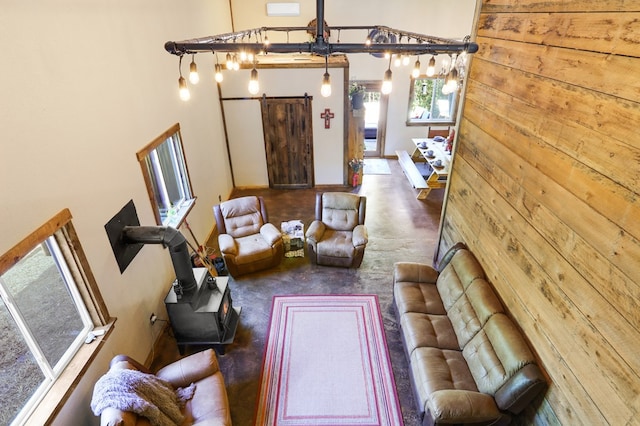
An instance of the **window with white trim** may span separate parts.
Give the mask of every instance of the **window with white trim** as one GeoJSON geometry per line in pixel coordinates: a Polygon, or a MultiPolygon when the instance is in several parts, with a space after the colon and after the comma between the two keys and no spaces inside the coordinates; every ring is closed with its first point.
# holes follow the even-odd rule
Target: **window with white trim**
{"type": "Polygon", "coordinates": [[[87,266],[83,264],[84,256],[70,221],[71,217],[68,210],[64,210],[5,254],[0,257],[0,352],[0,424],[24,424],[29,416],[47,396],[48,391],[69,365],[78,351],[84,346],[88,335],[96,326],[105,325],[108,315],[94,284],[87,266]],[[87,303],[92,304],[90,313],[87,303]]]}
{"type": "Polygon", "coordinates": [[[177,227],[181,224],[187,214],[193,206],[195,199],[192,194],[190,180],[185,159],[179,124],[175,124],[136,154],[140,164],[156,220],[157,225],[177,227]]]}

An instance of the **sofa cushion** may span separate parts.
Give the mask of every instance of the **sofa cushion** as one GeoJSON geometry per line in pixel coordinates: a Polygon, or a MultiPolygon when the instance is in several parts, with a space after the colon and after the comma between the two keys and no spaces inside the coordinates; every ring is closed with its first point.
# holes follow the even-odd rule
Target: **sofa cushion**
{"type": "Polygon", "coordinates": [[[438,290],[435,284],[439,273],[428,265],[411,262],[398,262],[394,264],[394,286],[393,286],[395,305],[397,313],[400,316],[407,312],[415,312],[429,314],[437,314],[441,315],[446,314],[444,307],[438,294],[438,290]]]}
{"type": "Polygon", "coordinates": [[[317,256],[325,256],[345,258],[352,258],[355,250],[352,238],[353,236],[351,231],[335,231],[330,229],[326,229],[323,235],[322,240],[316,243],[317,256]]]}
{"type": "Polygon", "coordinates": [[[407,353],[410,355],[417,347],[433,347],[443,349],[450,349],[459,350],[457,339],[450,320],[446,315],[438,315],[410,312],[401,317],[400,328],[407,353]]]}
{"type": "Polygon", "coordinates": [[[490,422],[501,417],[501,414],[493,398],[489,395],[478,392],[459,390],[441,390],[433,393],[427,402],[428,417],[436,424],[464,424],[471,423],[476,424],[480,422],[490,422]]]}
{"type": "Polygon", "coordinates": [[[406,282],[397,282],[394,286],[394,298],[398,315],[402,315],[409,312],[444,315],[447,314],[441,300],[438,295],[437,287],[433,284],[426,283],[406,282]]]}
{"type": "Polygon", "coordinates": [[[226,233],[235,238],[238,238],[249,235],[259,233],[260,227],[264,224],[259,198],[250,196],[231,200],[220,204],[220,208],[225,225],[226,233]]]}
{"type": "Polygon", "coordinates": [[[463,354],[480,392],[492,395],[522,368],[529,364],[536,363],[533,355],[524,339],[513,323],[505,314],[498,313],[490,317],[482,328],[463,349],[463,354]]]}
{"type": "Polygon", "coordinates": [[[260,233],[257,233],[242,237],[236,238],[236,246],[238,251],[235,258],[235,263],[239,265],[248,264],[262,260],[268,260],[272,258],[273,254],[273,247],[264,239],[260,233]]]}
{"type": "Polygon", "coordinates": [[[477,278],[485,278],[484,272],[481,266],[471,252],[462,248],[456,252],[447,266],[442,271],[439,275],[437,281],[438,292],[445,309],[448,310],[462,295],[468,286],[477,278]]]}
{"type": "Polygon", "coordinates": [[[358,194],[332,192],[322,194],[322,213],[321,218],[323,223],[330,229],[340,231],[352,231],[354,227],[360,223],[360,208],[361,198],[358,194]]]}
{"type": "Polygon", "coordinates": [[[208,422],[205,424],[226,425],[231,424],[229,405],[222,374],[220,372],[206,377],[196,383],[196,391],[191,400],[187,401],[185,409],[185,421],[182,425],[196,425],[202,422],[208,422]]]}
{"type": "Polygon", "coordinates": [[[464,358],[460,351],[427,347],[416,348],[411,354],[410,359],[410,366],[413,381],[420,405],[425,411],[427,402],[433,393],[440,390],[461,390],[478,391],[476,384],[464,358]]]}
{"type": "Polygon", "coordinates": [[[451,321],[452,326],[457,336],[458,348],[461,349],[473,338],[493,314],[503,312],[502,305],[493,291],[489,283],[484,278],[478,278],[472,282],[454,304],[448,310],[447,315],[451,321]]]}

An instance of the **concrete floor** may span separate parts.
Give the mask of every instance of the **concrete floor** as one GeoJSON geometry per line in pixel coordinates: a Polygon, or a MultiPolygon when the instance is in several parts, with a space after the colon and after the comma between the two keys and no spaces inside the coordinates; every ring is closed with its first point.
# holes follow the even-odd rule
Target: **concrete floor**
{"type": "MultiPolygon", "coordinates": [[[[392,303],[392,274],[394,261],[414,261],[432,264],[433,254],[435,249],[444,190],[433,190],[426,201],[416,200],[417,191],[412,188],[395,159],[389,159],[391,175],[365,175],[361,186],[355,188],[338,186],[293,190],[247,189],[234,191],[233,198],[248,195],[261,195],[265,198],[271,222],[279,228],[280,222],[295,219],[303,220],[306,230],[314,217],[315,193],[321,191],[344,191],[358,193],[367,197],[366,225],[369,233],[369,240],[361,267],[357,270],[312,265],[308,258],[285,258],[277,268],[229,280],[234,306],[242,306],[239,326],[233,344],[227,345],[225,354],[218,358],[224,376],[231,407],[232,421],[235,426],[253,425],[263,355],[273,296],[285,294],[378,294],[398,393],[405,423],[409,426],[420,424],[410,384],[407,361],[404,353],[392,303]]],[[[156,347],[152,368],[156,369],[180,357],[176,345],[169,330],[162,335],[156,347]]],[[[196,352],[204,347],[188,347],[186,353],[196,352]]]]}

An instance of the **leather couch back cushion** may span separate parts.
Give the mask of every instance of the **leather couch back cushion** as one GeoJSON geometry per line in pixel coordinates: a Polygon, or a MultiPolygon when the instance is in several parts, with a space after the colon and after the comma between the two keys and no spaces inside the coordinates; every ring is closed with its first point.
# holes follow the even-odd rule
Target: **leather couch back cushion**
{"type": "Polygon", "coordinates": [[[459,347],[462,348],[474,337],[491,316],[496,313],[503,312],[503,308],[500,302],[497,298],[490,285],[485,279],[479,278],[471,283],[463,294],[453,305],[448,311],[447,314],[457,336],[459,347]]]}
{"type": "Polygon", "coordinates": [[[447,312],[462,295],[467,287],[477,278],[485,278],[484,272],[473,254],[467,250],[459,250],[440,274],[437,283],[438,290],[444,306],[447,312]]]}
{"type": "Polygon", "coordinates": [[[234,238],[238,238],[254,234],[259,233],[263,222],[262,216],[258,199],[254,197],[242,197],[244,198],[233,199],[221,204],[220,209],[225,222],[226,232],[234,238]]]}
{"type": "Polygon", "coordinates": [[[533,355],[523,338],[510,319],[504,313],[497,313],[490,317],[483,327],[463,349],[463,354],[480,392],[492,395],[519,370],[525,366],[535,362],[533,355]]]}
{"type": "Polygon", "coordinates": [[[354,194],[332,193],[324,193],[322,203],[323,207],[322,212],[322,221],[329,229],[340,231],[352,231],[355,226],[359,224],[359,211],[360,197],[354,194]]]}

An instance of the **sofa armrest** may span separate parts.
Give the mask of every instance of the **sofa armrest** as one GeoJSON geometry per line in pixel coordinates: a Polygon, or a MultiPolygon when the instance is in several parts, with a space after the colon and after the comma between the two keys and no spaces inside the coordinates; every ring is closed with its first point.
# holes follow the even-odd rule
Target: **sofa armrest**
{"type": "Polygon", "coordinates": [[[426,264],[411,262],[398,262],[394,264],[394,282],[405,282],[430,283],[435,284],[438,277],[438,272],[430,266],[426,264]]]}
{"type": "Polygon", "coordinates": [[[265,240],[270,246],[274,246],[278,241],[282,239],[282,234],[273,224],[269,223],[265,223],[260,229],[260,233],[265,240]]]}
{"type": "Polygon", "coordinates": [[[221,253],[233,255],[237,255],[237,247],[234,239],[228,234],[220,234],[218,240],[219,246],[221,253]]]}
{"type": "Polygon", "coordinates": [[[445,423],[446,424],[455,424],[485,422],[500,418],[501,414],[493,398],[489,395],[473,391],[449,389],[436,391],[431,394],[426,402],[425,413],[429,413],[435,424],[445,423]]]}
{"type": "Polygon", "coordinates": [[[354,247],[365,246],[368,242],[368,235],[367,228],[363,225],[357,225],[354,229],[352,235],[352,240],[354,247]]]}
{"type": "Polygon", "coordinates": [[[325,226],[323,222],[316,220],[311,223],[305,235],[307,239],[311,240],[315,243],[321,240],[322,236],[325,231],[325,226]]]}
{"type": "Polygon", "coordinates": [[[173,386],[177,388],[187,386],[205,377],[213,375],[219,371],[219,366],[215,352],[211,349],[206,350],[190,355],[164,367],[157,372],[156,376],[168,382],[173,386]]]}
{"type": "Polygon", "coordinates": [[[543,392],[547,385],[546,381],[541,371],[537,365],[533,364],[528,364],[521,369],[513,376],[499,389],[495,392],[495,399],[497,404],[500,409],[516,414],[520,413],[536,396],[543,392]]]}

